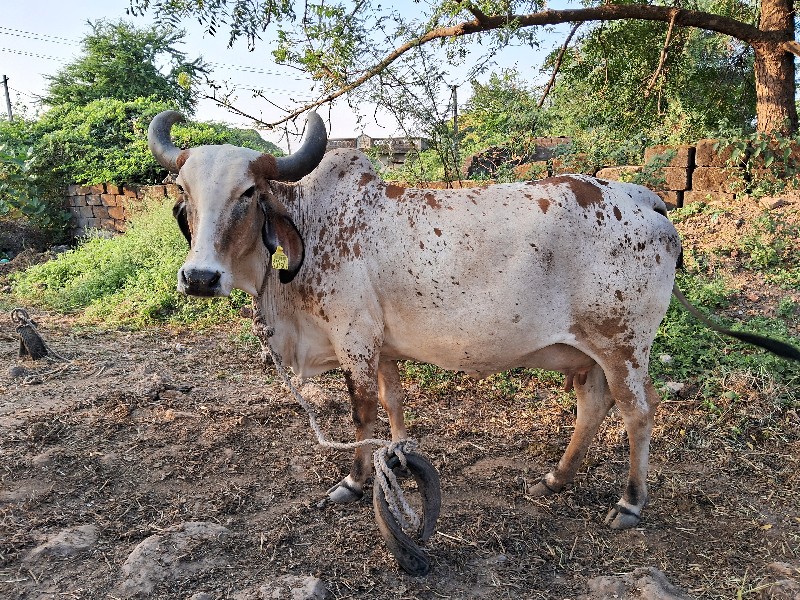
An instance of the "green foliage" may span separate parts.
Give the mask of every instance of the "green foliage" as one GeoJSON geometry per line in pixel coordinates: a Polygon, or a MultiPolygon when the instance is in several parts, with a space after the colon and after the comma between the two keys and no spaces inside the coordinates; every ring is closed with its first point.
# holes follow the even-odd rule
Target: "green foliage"
{"type": "Polygon", "coordinates": [[[64,312],[82,311],[81,321],[113,326],[122,324],[136,326],[160,322],[175,323],[211,323],[235,316],[237,311],[246,301],[246,295],[239,291],[226,300],[199,300],[179,294],[176,289],[176,274],[186,256],[187,245],[172,217],[170,203],[149,203],[147,209],[134,216],[125,235],[112,238],[89,236],[75,249],[62,254],[53,260],[33,267],[14,276],[12,287],[14,296],[53,310],[64,312]]]}
{"type": "Polygon", "coordinates": [[[493,73],[485,85],[476,81],[472,82],[472,95],[462,110],[459,119],[459,125],[462,135],[460,139],[462,155],[466,156],[474,152],[483,150],[491,146],[501,145],[509,148],[514,156],[524,156],[534,150],[531,139],[538,135],[543,117],[542,112],[537,106],[537,98],[535,93],[521,78],[518,72],[511,70],[505,70],[498,74],[493,73]]]}
{"type": "MultiPolygon", "coordinates": [[[[696,382],[700,399],[711,413],[727,388],[726,377],[732,373],[741,374],[749,379],[751,385],[770,387],[775,405],[800,402],[797,391],[800,380],[800,366],[764,351],[717,334],[688,314],[674,299],[657,334],[652,350],[651,375],[658,387],[666,381],[696,382]],[[671,360],[664,362],[658,358],[667,354],[671,360]]],[[[698,274],[679,274],[677,280],[679,286],[691,302],[706,312],[713,308],[711,317],[724,326],[791,341],[791,332],[782,318],[772,319],[764,317],[750,320],[744,325],[718,316],[719,310],[728,307],[735,292],[719,280],[709,280],[698,274]]]]}
{"type": "MultiPolygon", "coordinates": [[[[54,107],[35,121],[16,120],[10,123],[0,123],[0,147],[5,148],[0,158],[0,188],[5,190],[5,200],[0,203],[0,211],[16,211],[47,229],[57,228],[65,223],[62,205],[66,185],[73,183],[88,185],[107,182],[147,184],[160,182],[165,174],[148,149],[146,137],[149,122],[158,112],[175,106],[148,98],[138,98],[131,101],[108,99],[96,100],[84,106],[69,104],[54,107]]],[[[174,126],[173,132],[177,145],[185,147],[207,144],[232,143],[271,153],[281,153],[277,147],[261,138],[256,131],[235,129],[215,123],[185,123],[174,126]]]]}
{"type": "MultiPolygon", "coordinates": [[[[753,82],[753,54],[749,46],[733,42],[727,37],[694,29],[677,28],[673,31],[665,62],[659,72],[658,67],[668,26],[664,22],[620,21],[597,24],[583,34],[575,48],[566,54],[555,86],[548,100],[548,118],[550,126],[561,134],[572,136],[585,152],[596,139],[603,145],[624,146],[627,141],[645,135],[647,144],[692,142],[703,137],[712,137],[722,129],[750,130],[755,112],[755,94],[753,82]]],[[[699,7],[724,12],[724,7],[702,3],[699,7]]],[[[751,14],[738,14],[739,18],[753,19],[751,14]]]]}
{"type": "Polygon", "coordinates": [[[788,137],[777,132],[767,134],[758,132],[747,135],[721,137],[717,143],[717,148],[732,148],[732,153],[726,164],[740,176],[732,181],[732,189],[738,193],[748,193],[756,198],[760,197],[779,194],[788,189],[800,189],[800,133],[788,137]]]}
{"type": "Polygon", "coordinates": [[[41,198],[40,185],[32,167],[33,163],[32,149],[24,151],[10,144],[1,144],[0,149],[0,218],[25,219],[35,227],[44,230],[55,230],[65,225],[69,214],[58,207],[51,206],[41,198]]]}
{"type": "Polygon", "coordinates": [[[199,93],[190,85],[193,80],[206,73],[208,69],[201,59],[187,60],[186,55],[177,49],[185,36],[185,32],[158,25],[140,29],[124,21],[112,23],[100,20],[88,23],[93,31],[82,39],[83,55],[52,76],[45,76],[50,82],[43,102],[52,107],[66,105],[86,106],[98,100],[110,98],[124,102],[146,97],[173,105],[189,115],[193,114],[199,93]]]}

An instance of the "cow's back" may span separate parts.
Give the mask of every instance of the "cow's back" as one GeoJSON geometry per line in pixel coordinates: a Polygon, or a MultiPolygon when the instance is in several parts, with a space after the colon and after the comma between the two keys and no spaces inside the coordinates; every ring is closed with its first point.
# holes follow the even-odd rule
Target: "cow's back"
{"type": "MultiPolygon", "coordinates": [[[[335,189],[309,215],[306,271],[318,276],[319,294],[330,302],[326,312],[357,310],[361,318],[383,322],[385,352],[397,358],[412,358],[454,369],[479,370],[489,364],[502,364],[502,369],[520,365],[525,355],[550,344],[575,342],[574,323],[609,323],[608,318],[635,319],[639,327],[655,331],[668,305],[679,247],[677,232],[666,217],[663,201],[643,187],[580,176],[562,176],[534,182],[496,185],[462,190],[432,190],[403,188],[379,181],[369,169],[355,173],[344,167],[359,166],[357,157],[344,155],[347,160],[330,161],[329,175],[335,189]]],[[[319,190],[308,197],[320,198],[319,190]]]]}

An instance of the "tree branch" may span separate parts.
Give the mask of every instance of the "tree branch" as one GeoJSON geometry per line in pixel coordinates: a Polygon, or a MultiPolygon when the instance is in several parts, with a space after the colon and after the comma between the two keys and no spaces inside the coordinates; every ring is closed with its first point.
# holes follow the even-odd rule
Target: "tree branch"
{"type": "Polygon", "coordinates": [[[381,72],[409,51],[435,40],[456,37],[499,29],[510,24],[520,28],[545,25],[552,25],[570,22],[605,21],[632,19],[669,22],[674,21],[675,25],[698,28],[728,35],[750,44],[787,42],[787,32],[783,30],[762,31],[755,27],[727,17],[700,11],[677,9],[671,7],[634,4],[607,4],[588,8],[543,11],[526,15],[506,16],[482,16],[452,26],[433,29],[397,47],[380,61],[355,80],[333,92],[294,110],[276,122],[265,125],[272,127],[293,119],[307,111],[333,101],[358,87],[381,72]]]}
{"type": "Polygon", "coordinates": [[[571,40],[577,30],[583,23],[579,22],[574,25],[571,30],[560,49],[555,61],[552,74],[542,93],[542,96],[537,104],[537,108],[541,108],[555,81],[558,72],[562,63],[565,54],[571,40]]]}
{"type": "Polygon", "coordinates": [[[647,85],[643,93],[644,97],[648,97],[652,91],[658,78],[661,73],[667,58],[669,45],[671,41],[672,34],[674,27],[677,10],[670,21],[666,35],[664,45],[661,52],[658,65],[647,85]]]}

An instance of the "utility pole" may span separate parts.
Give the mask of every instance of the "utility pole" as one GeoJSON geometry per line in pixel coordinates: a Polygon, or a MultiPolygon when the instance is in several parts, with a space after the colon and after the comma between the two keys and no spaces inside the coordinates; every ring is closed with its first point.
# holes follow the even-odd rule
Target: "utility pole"
{"type": "Polygon", "coordinates": [[[5,93],[5,97],[7,109],[8,121],[12,121],[12,111],[10,98],[8,84],[8,78],[5,74],[2,79],[5,93]]]}

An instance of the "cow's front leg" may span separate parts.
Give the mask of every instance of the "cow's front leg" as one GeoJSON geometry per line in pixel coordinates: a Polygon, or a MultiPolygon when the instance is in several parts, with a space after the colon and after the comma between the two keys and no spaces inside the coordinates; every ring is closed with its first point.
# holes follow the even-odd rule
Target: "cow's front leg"
{"type": "MultiPolygon", "coordinates": [[[[344,369],[344,374],[352,404],[352,416],[356,429],[355,440],[360,441],[372,438],[377,414],[378,396],[377,369],[371,364],[344,369]]],[[[363,495],[363,487],[372,470],[372,459],[373,449],[372,445],[364,445],[357,448],[351,470],[348,476],[328,490],[328,498],[331,502],[340,503],[346,503],[359,500],[363,495]]]]}

